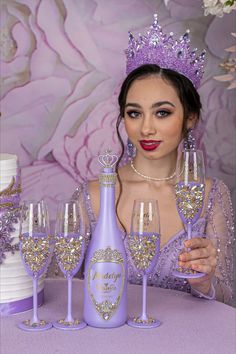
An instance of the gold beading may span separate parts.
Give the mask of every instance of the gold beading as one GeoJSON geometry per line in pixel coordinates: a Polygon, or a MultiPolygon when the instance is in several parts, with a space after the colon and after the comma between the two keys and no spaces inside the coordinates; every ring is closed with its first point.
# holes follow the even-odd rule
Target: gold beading
{"type": "Polygon", "coordinates": [[[13,189],[15,182],[15,177],[13,177],[11,182],[9,186],[5,189],[1,191],[0,192],[0,197],[2,196],[6,196],[6,197],[16,194],[23,192],[22,191],[20,182],[18,185],[15,189],[13,189]]]}

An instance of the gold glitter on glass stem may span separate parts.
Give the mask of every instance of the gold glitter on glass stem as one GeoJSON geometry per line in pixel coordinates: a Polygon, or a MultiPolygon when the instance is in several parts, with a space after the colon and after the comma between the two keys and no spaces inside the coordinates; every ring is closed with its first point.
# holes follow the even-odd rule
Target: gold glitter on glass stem
{"type": "Polygon", "coordinates": [[[69,327],[72,326],[78,325],[80,324],[80,320],[77,319],[73,321],[66,321],[65,319],[61,319],[57,321],[58,323],[69,327]]]}
{"type": "Polygon", "coordinates": [[[138,324],[145,324],[149,325],[156,322],[156,320],[150,317],[146,320],[144,320],[138,317],[134,317],[133,319],[133,323],[134,322],[138,324]]]}
{"type": "Polygon", "coordinates": [[[45,265],[48,258],[50,254],[50,236],[44,237],[27,237],[21,236],[20,238],[22,245],[21,250],[24,261],[27,267],[34,273],[39,272],[45,265]]]}
{"type": "Polygon", "coordinates": [[[185,219],[191,221],[196,215],[198,213],[202,206],[204,195],[204,186],[203,184],[197,185],[182,185],[178,184],[175,186],[176,200],[176,201],[178,209],[185,219]]]}
{"type": "Polygon", "coordinates": [[[38,322],[31,323],[31,320],[27,320],[23,321],[23,323],[24,324],[30,328],[41,327],[39,326],[44,326],[48,323],[44,320],[41,320],[38,322]]]}
{"type": "Polygon", "coordinates": [[[69,272],[76,268],[77,265],[82,255],[83,236],[75,237],[61,237],[57,236],[55,239],[55,252],[58,262],[60,265],[65,271],[69,272]]]}
{"type": "Polygon", "coordinates": [[[128,236],[129,248],[130,252],[136,268],[140,270],[145,270],[149,268],[154,257],[156,253],[156,246],[158,237],[157,235],[147,236],[130,235],[128,236]]]}
{"type": "Polygon", "coordinates": [[[178,272],[186,274],[197,274],[198,272],[190,268],[178,267],[177,270],[178,272]]]}

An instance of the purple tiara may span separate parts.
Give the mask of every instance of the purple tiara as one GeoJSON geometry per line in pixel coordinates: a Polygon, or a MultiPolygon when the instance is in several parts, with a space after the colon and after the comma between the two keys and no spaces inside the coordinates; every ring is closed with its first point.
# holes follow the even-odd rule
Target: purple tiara
{"type": "Polygon", "coordinates": [[[128,48],[125,52],[127,57],[127,66],[126,70],[127,74],[142,65],[147,64],[156,64],[162,68],[167,68],[180,73],[188,78],[197,89],[200,85],[200,82],[204,73],[203,69],[205,56],[205,49],[198,57],[196,54],[197,49],[191,50],[189,45],[190,41],[189,36],[189,29],[178,40],[173,38],[173,33],[167,35],[162,32],[162,28],[158,23],[157,14],[154,14],[154,21],[150,28],[145,35],[139,34],[139,38],[136,40],[130,31],[129,34],[129,43],[128,48]]]}

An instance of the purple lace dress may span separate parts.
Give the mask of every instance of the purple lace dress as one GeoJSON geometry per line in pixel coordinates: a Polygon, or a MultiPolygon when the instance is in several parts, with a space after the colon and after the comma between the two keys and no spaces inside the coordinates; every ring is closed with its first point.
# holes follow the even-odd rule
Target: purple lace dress
{"type": "MultiPolygon", "coordinates": [[[[149,277],[148,281],[148,285],[156,286],[164,288],[173,289],[187,292],[191,292],[195,296],[210,299],[215,299],[230,304],[232,300],[233,286],[233,254],[234,230],[232,205],[229,191],[226,185],[221,181],[214,179],[212,187],[209,196],[205,215],[196,222],[193,226],[193,236],[205,236],[213,241],[217,250],[218,260],[215,275],[209,294],[204,295],[192,289],[186,280],[177,278],[172,275],[173,269],[176,265],[179,253],[183,248],[183,242],[187,239],[187,235],[184,229],[172,237],[165,246],[161,249],[159,258],[156,266],[153,272],[149,277]]],[[[96,219],[92,209],[90,197],[88,190],[88,184],[85,182],[77,188],[73,196],[76,197],[82,192],[84,199],[90,223],[91,231],[95,229],[96,219]]],[[[128,252],[128,270],[129,282],[137,284],[142,284],[142,277],[136,271],[128,252]]],[[[87,245],[88,245],[91,232],[87,232],[87,245]]],[[[127,243],[124,236],[125,247],[127,251],[127,243]]]]}

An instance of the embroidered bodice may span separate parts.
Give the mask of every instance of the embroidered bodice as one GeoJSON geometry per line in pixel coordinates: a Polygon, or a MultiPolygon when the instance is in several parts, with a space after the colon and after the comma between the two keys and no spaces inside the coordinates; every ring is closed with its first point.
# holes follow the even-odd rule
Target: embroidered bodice
{"type": "MultiPolygon", "coordinates": [[[[213,284],[216,292],[216,298],[221,301],[229,304],[232,299],[233,267],[233,246],[234,236],[233,213],[230,195],[229,191],[225,184],[221,181],[214,179],[208,199],[204,215],[193,225],[193,236],[206,237],[212,240],[217,250],[218,260],[213,284]]],[[[183,243],[187,238],[187,232],[183,229],[171,238],[161,250],[157,264],[153,272],[149,277],[148,281],[148,285],[158,286],[159,287],[191,292],[191,288],[187,280],[174,277],[172,272],[177,263],[179,253],[184,248],[183,243]]],[[[96,218],[93,212],[88,187],[88,183],[85,182],[77,188],[73,197],[78,197],[82,192],[89,219],[91,231],[87,233],[86,245],[88,245],[90,236],[94,229],[96,224],[96,218]]],[[[124,243],[127,251],[128,259],[128,275],[130,283],[141,284],[142,280],[141,276],[137,272],[129,255],[127,242],[124,235],[124,243]]]]}

